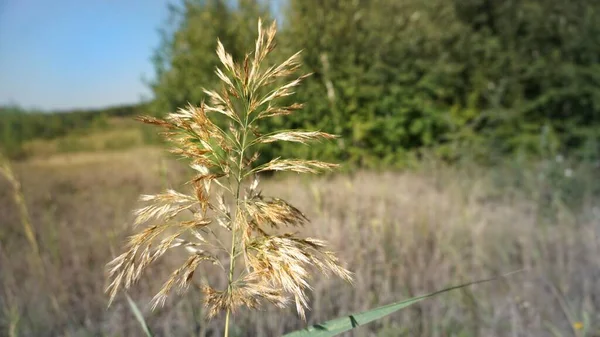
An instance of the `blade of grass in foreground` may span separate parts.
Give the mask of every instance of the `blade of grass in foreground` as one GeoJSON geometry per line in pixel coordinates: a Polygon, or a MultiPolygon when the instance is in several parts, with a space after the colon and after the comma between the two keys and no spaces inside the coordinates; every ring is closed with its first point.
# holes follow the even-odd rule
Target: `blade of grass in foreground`
{"type": "Polygon", "coordinates": [[[366,324],[391,314],[423,300],[443,293],[477,284],[491,281],[508,276],[517,272],[512,272],[504,275],[491,278],[467,283],[451,287],[421,296],[383,306],[370,310],[335,319],[284,335],[284,337],[330,337],[366,324]]]}
{"type": "Polygon", "coordinates": [[[138,307],[135,303],[130,297],[130,296],[126,294],[126,297],[129,304],[133,313],[140,324],[147,337],[153,337],[153,335],[150,330],[141,312],[138,307]]]}

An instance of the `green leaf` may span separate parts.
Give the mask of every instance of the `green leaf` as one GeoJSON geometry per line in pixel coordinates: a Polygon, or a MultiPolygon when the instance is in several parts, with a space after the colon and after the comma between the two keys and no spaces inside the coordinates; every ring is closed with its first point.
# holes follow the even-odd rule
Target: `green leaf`
{"type": "Polygon", "coordinates": [[[141,312],[138,307],[128,294],[126,294],[126,297],[133,313],[140,324],[145,333],[147,337],[153,337],[153,335],[150,330],[141,312]]]}
{"type": "Polygon", "coordinates": [[[333,336],[366,324],[391,314],[423,300],[437,295],[476,284],[492,281],[509,275],[516,272],[512,272],[507,274],[488,279],[471,282],[451,287],[421,296],[383,306],[370,310],[340,318],[335,319],[284,335],[284,337],[326,337],[333,336]]]}

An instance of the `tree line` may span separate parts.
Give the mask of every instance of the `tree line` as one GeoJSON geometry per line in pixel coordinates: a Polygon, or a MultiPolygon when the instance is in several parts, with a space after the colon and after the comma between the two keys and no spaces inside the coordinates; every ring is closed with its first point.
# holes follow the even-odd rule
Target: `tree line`
{"type": "Polygon", "coordinates": [[[46,112],[34,110],[28,110],[15,106],[0,106],[0,151],[10,158],[22,158],[27,155],[23,146],[28,141],[35,139],[52,139],[76,132],[102,129],[108,127],[108,117],[125,117],[132,118],[140,113],[145,105],[140,105],[125,105],[93,110],[73,110],[58,112],[46,112]]]}
{"type": "MultiPolygon", "coordinates": [[[[492,163],[514,155],[536,158],[561,154],[578,158],[598,158],[600,154],[600,22],[600,2],[593,0],[566,1],[554,0],[281,0],[276,13],[268,6],[273,2],[256,0],[184,0],[169,6],[170,18],[161,31],[161,42],[152,56],[156,76],[148,83],[155,97],[139,111],[160,115],[191,104],[199,104],[206,98],[202,88],[218,88],[216,42],[218,37],[237,60],[253,49],[258,16],[267,21],[277,17],[280,30],[275,56],[278,62],[297,50],[302,50],[303,71],[312,73],[292,97],[305,104],[305,108],[289,116],[271,119],[261,126],[264,130],[287,128],[317,129],[340,135],[338,140],[312,147],[281,145],[270,149],[270,156],[287,155],[325,158],[363,167],[402,166],[427,153],[449,161],[468,159],[492,163]]],[[[30,134],[61,133],[80,122],[57,119],[49,122],[38,116],[45,128],[20,133],[20,138],[29,138],[30,134]],[[53,122],[67,125],[63,131],[52,129],[53,122]]],[[[5,144],[19,132],[14,121],[20,119],[4,111],[0,123],[5,144]]]]}
{"type": "MultiPolygon", "coordinates": [[[[278,53],[283,57],[301,48],[304,71],[313,73],[297,91],[296,98],[307,104],[302,112],[273,121],[279,127],[315,128],[342,135],[338,142],[312,147],[280,147],[273,155],[291,152],[300,156],[324,156],[362,166],[403,165],[427,152],[448,160],[467,158],[485,161],[503,160],[508,154],[535,157],[564,153],[574,156],[597,156],[600,128],[600,2],[589,0],[572,1],[546,0],[289,0],[283,2],[278,16],[281,33],[278,42],[278,53]]],[[[155,52],[156,77],[151,86],[155,96],[152,110],[159,114],[184,106],[189,102],[199,104],[205,97],[201,88],[217,85],[214,69],[218,64],[214,51],[218,37],[235,58],[242,58],[245,52],[252,49],[257,17],[273,18],[267,3],[255,0],[240,0],[234,3],[224,0],[190,1],[171,7],[172,21],[163,31],[162,45],[155,52]]]]}

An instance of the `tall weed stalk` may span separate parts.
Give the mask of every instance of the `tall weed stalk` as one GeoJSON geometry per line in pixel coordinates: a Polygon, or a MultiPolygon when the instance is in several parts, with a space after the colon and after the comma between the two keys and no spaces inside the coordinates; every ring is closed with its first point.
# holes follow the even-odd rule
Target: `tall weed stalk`
{"type": "Polygon", "coordinates": [[[292,302],[301,318],[309,306],[307,292],[310,288],[310,271],[315,268],[326,274],[335,274],[348,282],[352,281],[351,273],[343,267],[334,254],[326,249],[326,243],[318,239],[301,237],[295,231],[309,221],[302,212],[284,200],[263,195],[259,189],[259,174],[270,171],[284,171],[311,173],[334,169],[337,165],[314,160],[276,158],[264,164],[258,164],[261,147],[280,141],[306,144],[313,141],[336,138],[321,131],[281,130],[265,134],[259,132],[258,124],[268,118],[288,115],[302,108],[302,104],[280,105],[280,99],[290,95],[307,75],[303,75],[288,82],[281,82],[300,69],[300,52],[277,65],[266,64],[275,46],[276,23],[265,29],[259,19],[255,51],[236,64],[219,41],[216,52],[223,66],[215,70],[223,85],[217,90],[203,90],[210,99],[197,106],[190,105],[161,119],[141,116],[141,121],[164,128],[164,136],[175,147],[170,151],[188,160],[196,175],[187,182],[187,193],[170,190],[154,195],[143,195],[141,199],[150,204],[136,211],[134,226],[146,226],[128,239],[124,252],[108,264],[109,283],[106,289],[112,301],[120,290],[129,288],[139,280],[150,265],[171,249],[182,249],[188,252],[188,259],[174,271],[153,299],[153,308],[163,305],[172,290],[184,291],[189,287],[200,264],[208,263],[220,266],[227,277],[227,287],[218,288],[206,282],[201,287],[209,318],[221,312],[225,314],[224,336],[228,336],[232,313],[241,307],[256,309],[265,301],[283,309],[292,302]],[[228,122],[227,129],[215,122],[216,114],[223,114],[228,122]]]}

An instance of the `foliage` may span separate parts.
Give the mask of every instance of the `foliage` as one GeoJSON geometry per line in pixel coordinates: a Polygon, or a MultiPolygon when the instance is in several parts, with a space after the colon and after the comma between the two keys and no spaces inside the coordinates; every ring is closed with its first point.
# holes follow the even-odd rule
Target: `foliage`
{"type": "MultiPolygon", "coordinates": [[[[393,303],[358,313],[342,317],[318,324],[284,335],[284,337],[332,337],[380,319],[427,299],[445,293],[467,287],[477,284],[492,281],[498,279],[498,277],[467,283],[437,291],[424,295],[393,303]]],[[[505,277],[512,273],[500,276],[505,277]]]]}
{"type": "Polygon", "coordinates": [[[72,133],[88,131],[92,129],[105,129],[108,125],[108,117],[133,117],[146,107],[142,105],[118,106],[95,110],[77,110],[57,112],[28,111],[15,106],[0,107],[0,148],[8,157],[17,158],[27,155],[22,147],[25,142],[34,139],[42,139],[47,140],[65,136],[72,133]]]}
{"type": "MultiPolygon", "coordinates": [[[[448,161],[473,160],[487,164],[501,162],[512,156],[529,159],[548,159],[560,154],[575,160],[597,161],[600,156],[600,40],[600,3],[592,0],[573,1],[547,0],[499,1],[485,0],[352,0],[286,0],[281,7],[281,35],[276,39],[280,47],[274,58],[280,59],[291,51],[302,49],[303,70],[314,74],[296,94],[309,108],[289,118],[275,118],[257,125],[263,133],[275,129],[301,128],[316,129],[341,135],[337,141],[307,147],[278,143],[263,152],[265,161],[278,156],[318,157],[348,163],[350,167],[404,167],[429,152],[448,161]]],[[[242,59],[256,36],[251,27],[257,17],[269,17],[268,0],[185,0],[169,7],[171,17],[161,32],[162,39],[153,56],[156,74],[149,84],[155,98],[143,107],[145,113],[161,116],[189,103],[198,105],[207,98],[201,87],[216,85],[214,70],[219,61],[213,52],[217,36],[236,59],[242,59]]],[[[137,115],[142,107],[128,106],[95,111],[83,111],[46,114],[9,107],[0,108],[0,143],[4,152],[12,158],[26,155],[21,144],[33,138],[50,139],[78,130],[102,127],[108,117],[137,115]]],[[[144,128],[146,142],[157,142],[156,138],[144,128]]],[[[217,118],[216,123],[224,127],[224,118],[217,118]]]]}
{"type": "MultiPolygon", "coordinates": [[[[302,101],[309,102],[308,109],[292,118],[263,124],[262,128],[316,128],[342,135],[338,142],[310,148],[281,145],[267,155],[273,156],[292,154],[307,157],[316,155],[369,167],[407,165],[424,150],[433,150],[439,157],[451,160],[470,158],[490,162],[517,153],[530,157],[542,157],[567,152],[580,156],[598,156],[598,150],[591,147],[599,139],[600,109],[600,67],[598,63],[600,22],[594,19],[600,10],[600,4],[591,0],[573,2],[536,0],[496,2],[489,0],[405,0],[342,1],[326,0],[289,0],[283,12],[282,35],[278,41],[284,51],[303,49],[304,70],[315,73],[297,93],[302,101]]],[[[156,97],[156,111],[168,111],[187,102],[197,103],[204,98],[198,82],[208,83],[217,60],[210,54],[216,34],[225,36],[224,44],[233,50],[234,56],[240,56],[250,38],[240,27],[260,10],[257,1],[240,1],[238,6],[228,6],[225,1],[187,1],[180,10],[181,24],[157,51],[157,55],[170,55],[161,59],[153,89],[156,97]]]]}

